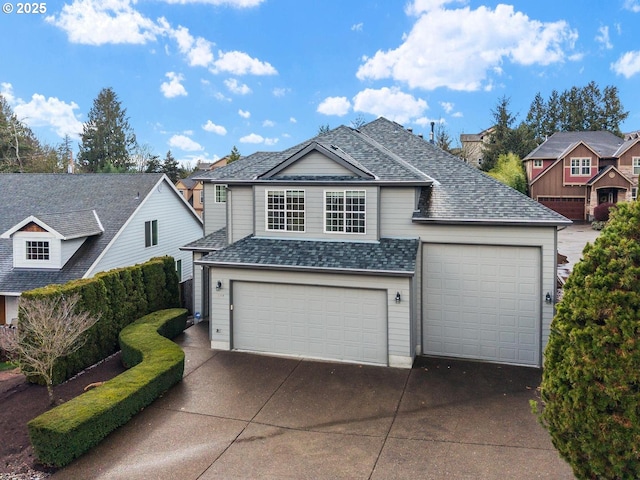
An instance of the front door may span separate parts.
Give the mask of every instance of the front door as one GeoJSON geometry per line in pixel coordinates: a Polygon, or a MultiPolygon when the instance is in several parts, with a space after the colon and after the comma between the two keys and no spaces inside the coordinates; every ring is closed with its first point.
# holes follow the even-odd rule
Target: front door
{"type": "Polygon", "coordinates": [[[618,199],[618,189],[600,189],[598,195],[598,204],[609,203],[617,203],[618,199]]]}

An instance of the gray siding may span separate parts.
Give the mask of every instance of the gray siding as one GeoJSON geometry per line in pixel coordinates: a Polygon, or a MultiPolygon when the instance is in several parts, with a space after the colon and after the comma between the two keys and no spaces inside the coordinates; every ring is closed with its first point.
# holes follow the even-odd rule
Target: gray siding
{"type": "Polygon", "coordinates": [[[316,151],[306,155],[282,171],[277,175],[302,175],[325,176],[357,176],[345,167],[328,158],[322,154],[316,151]]]}
{"type": "Polygon", "coordinates": [[[252,187],[238,186],[229,187],[227,192],[228,226],[229,243],[233,243],[245,237],[254,233],[254,203],[253,198],[254,192],[252,187]]]}
{"type": "Polygon", "coordinates": [[[256,225],[255,232],[256,236],[317,239],[347,241],[373,241],[378,240],[378,187],[353,186],[337,187],[304,186],[298,187],[284,187],[272,186],[266,187],[261,185],[255,188],[255,211],[256,225]],[[366,197],[366,209],[365,213],[366,223],[366,234],[348,233],[324,233],[324,197],[325,191],[343,191],[345,190],[364,190],[366,197]],[[296,189],[305,191],[305,232],[266,231],[266,190],[296,189]]]}
{"type": "Polygon", "coordinates": [[[416,226],[412,221],[412,217],[416,204],[416,197],[417,193],[415,187],[381,187],[380,192],[380,237],[402,238],[401,237],[415,238],[419,235],[416,230],[416,226]]]}
{"type": "Polygon", "coordinates": [[[202,226],[196,215],[184,204],[172,187],[163,182],[159,188],[154,188],[144,202],[125,225],[93,267],[85,276],[90,277],[99,272],[140,263],[157,256],[170,255],[176,260],[182,260],[182,280],[190,278],[192,274],[192,252],[178,250],[183,245],[202,237],[202,226]],[[145,248],[145,221],[158,220],[158,245],[145,248]]]}
{"type": "Polygon", "coordinates": [[[204,235],[207,235],[216,231],[226,226],[227,207],[227,203],[215,203],[215,184],[205,182],[203,186],[205,205],[203,212],[204,230],[204,235]]]}

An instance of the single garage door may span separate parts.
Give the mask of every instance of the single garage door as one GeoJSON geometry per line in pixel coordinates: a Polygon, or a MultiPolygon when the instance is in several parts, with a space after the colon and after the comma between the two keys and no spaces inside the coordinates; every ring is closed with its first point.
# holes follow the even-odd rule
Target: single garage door
{"type": "Polygon", "coordinates": [[[540,366],[540,320],[540,253],[539,248],[472,245],[426,244],[423,249],[423,350],[425,354],[477,359],[503,363],[540,366]]]}
{"type": "Polygon", "coordinates": [[[585,198],[563,198],[539,197],[538,201],[542,204],[571,220],[585,220],[585,198]]]}
{"type": "Polygon", "coordinates": [[[386,291],[381,290],[338,288],[334,287],[248,282],[233,282],[233,349],[336,360],[380,364],[387,365],[387,308],[386,291]]]}

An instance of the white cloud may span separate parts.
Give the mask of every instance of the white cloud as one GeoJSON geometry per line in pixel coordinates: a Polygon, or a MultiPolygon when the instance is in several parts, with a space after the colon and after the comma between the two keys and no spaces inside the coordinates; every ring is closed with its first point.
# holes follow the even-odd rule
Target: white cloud
{"type": "Polygon", "coordinates": [[[241,95],[245,95],[250,93],[253,91],[245,84],[239,83],[237,79],[228,79],[224,81],[225,86],[227,87],[229,91],[235,94],[241,95]]]}
{"type": "Polygon", "coordinates": [[[270,120],[264,120],[262,124],[263,127],[274,127],[276,123],[270,120]]]}
{"type": "Polygon", "coordinates": [[[33,94],[30,101],[26,102],[20,98],[14,96],[12,84],[3,82],[0,86],[0,92],[12,108],[17,119],[30,127],[45,127],[50,129],[62,138],[67,135],[73,138],[79,138],[82,128],[82,124],[74,111],[80,108],[75,102],[67,103],[55,97],[47,97],[37,93],[33,94]]]}
{"type": "Polygon", "coordinates": [[[186,27],[180,26],[176,29],[167,28],[169,35],[177,41],[179,51],[186,57],[189,66],[194,66],[207,67],[212,64],[214,57],[212,50],[214,45],[213,43],[201,37],[194,38],[186,27]]]}
{"type": "Polygon", "coordinates": [[[171,147],[177,148],[184,151],[201,151],[205,149],[202,146],[187,136],[183,135],[173,135],[169,140],[168,144],[171,147]]]}
{"type": "Polygon", "coordinates": [[[223,136],[227,134],[227,129],[223,126],[218,125],[214,124],[211,120],[208,120],[206,124],[202,125],[202,128],[206,131],[218,134],[223,136]]]}
{"type": "Polygon", "coordinates": [[[637,74],[640,73],[640,51],[630,51],[623,54],[616,62],[611,64],[611,68],[616,74],[621,75],[628,79],[637,74]]]}
{"type": "Polygon", "coordinates": [[[295,124],[297,123],[297,119],[294,117],[290,117],[289,122],[295,124]]]}
{"type": "Polygon", "coordinates": [[[331,115],[344,116],[349,112],[351,108],[351,104],[349,100],[345,97],[328,97],[319,104],[317,108],[317,112],[326,115],[331,115]]]}
{"type": "Polygon", "coordinates": [[[448,114],[452,112],[454,108],[454,104],[450,102],[446,102],[442,101],[444,102],[440,102],[440,105],[443,109],[446,114],[448,114]]]}
{"type": "Polygon", "coordinates": [[[360,23],[352,25],[351,29],[352,31],[361,32],[363,29],[363,24],[361,21],[360,23]]]}
{"type": "Polygon", "coordinates": [[[177,74],[174,72],[168,72],[164,75],[170,80],[167,82],[163,82],[160,87],[161,91],[166,98],[172,98],[178,96],[187,96],[187,92],[185,88],[181,83],[184,79],[183,74],[177,74]]]}
{"type": "Polygon", "coordinates": [[[246,119],[250,118],[251,114],[249,111],[245,111],[239,108],[238,113],[241,117],[246,119]]]}
{"type": "Polygon", "coordinates": [[[144,16],[131,6],[136,0],[73,0],[72,4],[65,4],[59,14],[46,17],[46,21],[65,31],[71,43],[92,45],[113,44],[144,44],[150,41],[154,41],[158,35],[162,33],[162,28],[152,20],[144,16]]]}
{"type": "Polygon", "coordinates": [[[635,13],[639,13],[640,11],[640,1],[638,0],[625,0],[624,4],[624,8],[635,13]]]}
{"type": "Polygon", "coordinates": [[[595,38],[596,42],[602,44],[603,48],[610,49],[614,48],[610,40],[609,31],[608,26],[601,26],[598,30],[598,34],[595,38]]]}
{"type": "Polygon", "coordinates": [[[382,116],[402,124],[408,122],[412,119],[421,116],[428,106],[426,101],[415,97],[401,91],[397,88],[390,88],[384,87],[378,90],[372,89],[366,89],[358,93],[353,99],[353,111],[367,113],[377,116],[382,116]]]}
{"type": "Polygon", "coordinates": [[[546,65],[565,61],[573,48],[578,35],[565,21],[545,22],[531,19],[521,12],[516,12],[512,5],[499,4],[493,10],[483,5],[472,11],[469,7],[447,10],[442,7],[449,1],[443,0],[415,1],[408,11],[420,15],[410,32],[399,47],[386,51],[379,50],[372,58],[365,57],[356,75],[361,80],[391,79],[406,83],[411,88],[435,89],[439,87],[447,87],[454,90],[475,91],[486,87],[488,74],[508,60],[519,65],[546,65]]]}
{"type": "Polygon", "coordinates": [[[290,90],[291,89],[283,88],[274,88],[273,91],[273,95],[276,97],[282,97],[286,95],[290,90]]]}
{"type": "Polygon", "coordinates": [[[235,8],[249,8],[258,6],[266,0],[162,0],[166,3],[173,4],[196,4],[194,3],[207,4],[217,6],[227,6],[235,8]]]}
{"type": "Polygon", "coordinates": [[[247,74],[260,75],[273,75],[277,74],[276,69],[270,64],[251,57],[246,53],[237,51],[223,52],[218,52],[218,59],[214,61],[211,70],[214,73],[227,72],[236,75],[243,75],[247,74]]]}
{"type": "Polygon", "coordinates": [[[242,143],[257,144],[264,144],[268,146],[274,145],[278,143],[278,138],[265,138],[258,134],[252,133],[241,138],[238,140],[242,143]]]}

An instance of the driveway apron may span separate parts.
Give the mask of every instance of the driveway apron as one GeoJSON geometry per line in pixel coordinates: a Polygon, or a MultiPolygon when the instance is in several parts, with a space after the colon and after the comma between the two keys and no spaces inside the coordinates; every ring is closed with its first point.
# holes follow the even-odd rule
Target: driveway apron
{"type": "Polygon", "coordinates": [[[273,357],[237,352],[214,351],[209,348],[207,322],[192,326],[176,339],[187,355],[184,380],[114,433],[98,446],[54,475],[54,479],[324,479],[478,479],[531,478],[574,479],[569,466],[557,455],[546,432],[530,412],[529,399],[535,399],[541,371],[535,369],[434,358],[420,358],[412,370],[273,357]]]}

